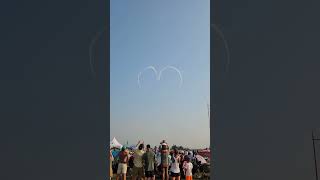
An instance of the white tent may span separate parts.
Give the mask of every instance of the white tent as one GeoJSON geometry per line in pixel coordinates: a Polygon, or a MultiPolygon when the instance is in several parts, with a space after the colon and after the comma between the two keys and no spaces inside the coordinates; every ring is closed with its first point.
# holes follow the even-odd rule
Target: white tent
{"type": "Polygon", "coordinates": [[[204,157],[200,156],[201,155],[197,155],[195,156],[197,160],[201,162],[201,164],[206,164],[207,162],[204,157]]]}
{"type": "Polygon", "coordinates": [[[122,146],[115,138],[115,136],[112,141],[110,143],[110,148],[117,148],[121,149],[122,147],[122,146]]]}

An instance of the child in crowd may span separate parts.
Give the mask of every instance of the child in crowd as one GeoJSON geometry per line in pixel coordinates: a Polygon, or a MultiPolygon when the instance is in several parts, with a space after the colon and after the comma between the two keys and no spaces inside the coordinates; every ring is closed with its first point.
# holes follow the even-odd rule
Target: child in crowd
{"type": "Polygon", "coordinates": [[[193,165],[190,161],[190,158],[187,157],[186,159],[186,163],[184,163],[183,167],[185,172],[186,180],[192,180],[192,173],[193,165]]]}

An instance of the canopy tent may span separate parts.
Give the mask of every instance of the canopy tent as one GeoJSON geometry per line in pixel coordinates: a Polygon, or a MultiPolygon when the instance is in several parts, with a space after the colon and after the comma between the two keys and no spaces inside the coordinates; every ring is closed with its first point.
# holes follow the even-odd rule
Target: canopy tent
{"type": "Polygon", "coordinates": [[[211,153],[210,149],[204,149],[202,150],[198,150],[198,153],[196,154],[203,156],[203,157],[207,157],[210,158],[211,157],[211,153]]]}
{"type": "Polygon", "coordinates": [[[207,162],[204,157],[203,157],[199,155],[194,156],[196,157],[197,161],[200,161],[202,165],[203,164],[207,163],[207,162]]]}
{"type": "Polygon", "coordinates": [[[122,146],[115,138],[115,136],[111,142],[110,140],[110,148],[113,149],[111,148],[116,148],[121,149],[122,147],[122,146]]]}
{"type": "Polygon", "coordinates": [[[198,150],[198,152],[209,152],[210,154],[210,149],[206,148],[207,149],[198,150]]]}

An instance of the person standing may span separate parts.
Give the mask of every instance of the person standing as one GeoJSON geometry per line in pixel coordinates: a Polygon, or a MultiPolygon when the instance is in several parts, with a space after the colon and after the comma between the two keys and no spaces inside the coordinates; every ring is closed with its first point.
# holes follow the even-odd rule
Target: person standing
{"type": "Polygon", "coordinates": [[[110,169],[110,173],[109,171],[110,179],[111,180],[113,176],[113,170],[112,165],[114,158],[110,149],[109,153],[109,157],[110,165],[109,163],[110,169]]]}
{"type": "Polygon", "coordinates": [[[117,178],[115,179],[119,180],[119,179],[121,176],[123,180],[126,180],[127,168],[127,164],[129,159],[129,155],[128,151],[127,151],[125,146],[123,146],[121,150],[121,151],[118,156],[119,156],[119,162],[117,172],[117,178]]]}
{"type": "Polygon", "coordinates": [[[158,174],[158,168],[157,168],[160,163],[159,164],[157,159],[158,155],[158,150],[157,146],[154,146],[153,152],[155,153],[155,157],[154,168],[154,175],[158,174]]]}
{"type": "Polygon", "coordinates": [[[184,154],[183,153],[185,152],[180,152],[180,165],[179,163],[180,170],[182,170],[180,173],[181,177],[181,178],[185,178],[185,174],[184,170],[183,170],[183,166],[185,159],[184,158],[184,154]]]}
{"type": "Polygon", "coordinates": [[[154,175],[155,165],[156,159],[155,154],[151,149],[150,145],[148,143],[146,152],[143,156],[143,161],[145,165],[145,175],[147,179],[148,180],[155,180],[155,173],[154,175]]]}
{"type": "Polygon", "coordinates": [[[133,163],[134,163],[133,169],[133,173],[132,180],[136,180],[136,178],[140,179],[144,179],[144,170],[143,166],[142,157],[144,153],[144,145],[142,141],[139,141],[136,147],[138,148],[135,150],[133,155],[134,157],[133,163]]]}
{"type": "Polygon", "coordinates": [[[155,173],[160,176],[162,176],[162,172],[161,159],[161,150],[160,152],[161,148],[161,147],[157,150],[156,155],[156,165],[155,169],[156,169],[155,173]]]}
{"type": "Polygon", "coordinates": [[[168,171],[169,163],[169,147],[167,143],[166,143],[164,139],[161,144],[161,160],[162,176],[162,180],[169,180],[169,175],[168,171]]]}
{"type": "Polygon", "coordinates": [[[191,163],[194,159],[193,152],[191,151],[188,152],[188,156],[190,160],[191,163]]]}
{"type": "Polygon", "coordinates": [[[175,149],[173,154],[171,158],[172,163],[171,166],[170,170],[171,174],[172,180],[180,180],[180,167],[179,167],[181,159],[180,160],[180,156],[177,150],[175,149]]]}
{"type": "Polygon", "coordinates": [[[189,158],[187,156],[186,161],[187,162],[183,165],[184,171],[185,169],[186,180],[192,180],[192,174],[193,164],[191,163],[189,158]]]}

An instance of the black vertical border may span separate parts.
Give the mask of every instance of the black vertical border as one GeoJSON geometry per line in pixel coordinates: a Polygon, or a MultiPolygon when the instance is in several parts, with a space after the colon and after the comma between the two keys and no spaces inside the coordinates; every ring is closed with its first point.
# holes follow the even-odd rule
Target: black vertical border
{"type": "Polygon", "coordinates": [[[107,149],[105,158],[108,159],[104,162],[106,162],[106,166],[107,172],[106,177],[109,177],[110,172],[109,163],[110,163],[109,156],[110,142],[109,144],[110,136],[110,20],[111,12],[110,14],[111,8],[111,0],[107,0],[106,7],[107,5],[106,12],[106,30],[107,28],[106,37],[106,58],[105,63],[103,67],[105,67],[105,71],[104,75],[105,79],[103,87],[103,92],[102,92],[104,96],[103,101],[104,99],[105,104],[104,108],[106,112],[106,125],[107,123],[106,129],[107,127],[106,136],[106,146],[105,146],[107,149]]]}
{"type": "Polygon", "coordinates": [[[222,66],[221,67],[221,62],[218,61],[219,51],[220,53],[219,46],[217,46],[218,41],[215,37],[215,33],[214,26],[215,25],[219,24],[219,0],[211,0],[210,3],[210,138],[211,160],[211,168],[210,175],[211,179],[215,179],[217,172],[217,168],[218,164],[215,160],[217,155],[216,150],[220,146],[216,144],[217,138],[217,134],[215,130],[217,128],[216,125],[218,110],[218,105],[219,89],[221,89],[221,80],[222,82],[221,75],[223,74],[221,70],[222,66]]]}

